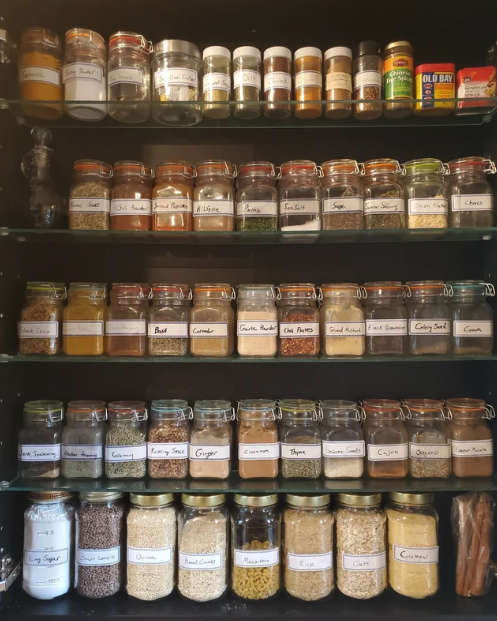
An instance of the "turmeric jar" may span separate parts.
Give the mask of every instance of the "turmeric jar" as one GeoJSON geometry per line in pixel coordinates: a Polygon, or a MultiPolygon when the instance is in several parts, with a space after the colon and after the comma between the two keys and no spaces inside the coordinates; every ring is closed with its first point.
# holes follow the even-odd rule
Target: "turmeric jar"
{"type": "Polygon", "coordinates": [[[106,311],[105,330],[105,353],[109,356],[127,356],[140,357],[145,355],[147,342],[147,325],[148,303],[151,296],[150,288],[147,284],[133,283],[113,283],[110,295],[110,304],[106,311]]]}
{"type": "Polygon", "coordinates": [[[103,354],[104,348],[104,319],[107,302],[107,289],[105,284],[95,283],[69,283],[68,302],[64,310],[63,321],[63,350],[66,355],[73,356],[98,356],[103,354]]]}
{"type": "Polygon", "coordinates": [[[152,230],[152,188],[153,170],[138,161],[118,161],[114,167],[114,186],[112,190],[111,211],[111,230],[140,231],[147,231],[152,230]]]}
{"type": "Polygon", "coordinates": [[[194,168],[189,162],[179,161],[167,161],[156,167],[155,184],[153,191],[152,209],[153,213],[153,231],[191,231],[193,227],[193,190],[194,168]]]}

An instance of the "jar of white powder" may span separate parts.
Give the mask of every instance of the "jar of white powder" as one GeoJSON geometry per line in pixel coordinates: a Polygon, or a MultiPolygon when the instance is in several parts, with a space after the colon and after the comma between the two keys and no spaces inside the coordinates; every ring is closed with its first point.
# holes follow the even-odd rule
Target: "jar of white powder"
{"type": "Polygon", "coordinates": [[[276,307],[275,303],[276,297],[275,286],[265,284],[257,285],[249,284],[247,285],[240,285],[237,297],[237,344],[238,354],[242,357],[274,357],[277,352],[278,324],[276,307]]]}

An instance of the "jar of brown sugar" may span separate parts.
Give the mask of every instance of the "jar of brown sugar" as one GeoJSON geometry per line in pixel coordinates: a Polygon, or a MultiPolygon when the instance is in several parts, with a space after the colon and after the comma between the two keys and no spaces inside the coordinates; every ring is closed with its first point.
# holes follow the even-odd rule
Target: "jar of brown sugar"
{"type": "Polygon", "coordinates": [[[193,221],[194,231],[234,231],[234,199],[235,195],[234,182],[236,175],[236,167],[228,161],[220,160],[206,160],[197,164],[196,171],[196,182],[194,192],[193,221]]]}
{"type": "Polygon", "coordinates": [[[112,190],[111,211],[111,230],[139,231],[147,231],[152,229],[152,188],[153,170],[138,161],[118,161],[114,167],[114,186],[112,190]]]}
{"type": "Polygon", "coordinates": [[[166,161],[155,169],[155,185],[153,189],[152,211],[153,215],[153,231],[193,231],[193,193],[194,167],[186,161],[166,161]]]}
{"type": "Polygon", "coordinates": [[[291,77],[292,57],[292,53],[288,48],[279,46],[266,49],[263,56],[264,60],[264,94],[266,103],[265,110],[265,116],[269,118],[278,119],[287,118],[291,113],[292,75],[291,77]]]}
{"type": "Polygon", "coordinates": [[[319,298],[315,285],[308,283],[280,284],[281,299],[279,306],[279,352],[281,356],[296,357],[300,356],[309,357],[318,356],[320,349],[319,326],[319,310],[316,305],[319,298]]]}
{"type": "Polygon", "coordinates": [[[324,55],[326,87],[326,99],[333,103],[327,103],[325,109],[325,117],[332,119],[343,119],[349,117],[352,112],[352,51],[346,47],[335,47],[327,50],[324,55]]]}
{"type": "Polygon", "coordinates": [[[278,463],[280,455],[280,445],[278,439],[278,432],[276,406],[276,401],[262,399],[240,400],[237,414],[238,424],[237,429],[239,468],[239,475],[243,479],[275,478],[278,474],[278,463]]]}
{"type": "Polygon", "coordinates": [[[320,102],[322,98],[322,72],[323,58],[322,53],[318,48],[312,47],[304,47],[296,51],[294,57],[294,66],[295,98],[298,102],[295,109],[295,116],[300,119],[306,119],[311,120],[320,117],[322,113],[322,106],[320,102]]]}
{"type": "Polygon", "coordinates": [[[234,352],[234,313],[231,303],[235,298],[235,294],[230,285],[222,283],[204,283],[194,285],[193,306],[191,310],[189,331],[190,337],[190,351],[193,356],[218,357],[228,357],[234,352]]]}
{"type": "Polygon", "coordinates": [[[105,332],[105,354],[109,356],[130,356],[139,357],[145,355],[147,343],[147,324],[148,302],[150,298],[150,289],[148,285],[137,283],[113,283],[110,295],[110,304],[106,311],[105,332]]]}

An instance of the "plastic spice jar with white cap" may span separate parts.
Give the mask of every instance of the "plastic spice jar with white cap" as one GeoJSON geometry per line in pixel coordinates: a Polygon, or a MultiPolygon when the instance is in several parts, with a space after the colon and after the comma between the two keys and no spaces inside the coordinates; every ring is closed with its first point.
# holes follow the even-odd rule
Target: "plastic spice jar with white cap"
{"type": "Polygon", "coordinates": [[[249,46],[244,46],[236,49],[233,53],[233,70],[234,94],[236,103],[234,113],[235,116],[241,119],[252,119],[260,116],[261,111],[261,107],[259,103],[261,88],[261,53],[257,48],[249,46]]]}
{"type": "Polygon", "coordinates": [[[212,46],[207,48],[203,52],[203,102],[204,100],[203,112],[204,116],[214,119],[224,119],[230,115],[230,108],[229,103],[231,95],[231,53],[227,48],[220,46],[212,46]]]}
{"type": "Polygon", "coordinates": [[[305,47],[295,51],[294,61],[295,99],[299,102],[296,106],[295,111],[295,116],[300,119],[315,119],[321,116],[322,112],[322,107],[320,101],[322,98],[322,52],[318,48],[312,47],[305,47]]]}
{"type": "Polygon", "coordinates": [[[278,46],[269,48],[264,51],[264,97],[266,102],[265,111],[265,116],[269,118],[280,119],[290,116],[291,112],[292,76],[291,77],[292,59],[292,54],[290,50],[285,47],[278,46]]]}
{"type": "Polygon", "coordinates": [[[352,111],[352,106],[351,102],[352,94],[352,51],[346,47],[334,47],[327,50],[324,55],[326,83],[326,99],[331,102],[326,105],[325,112],[326,117],[332,119],[343,119],[349,117],[352,111]]]}

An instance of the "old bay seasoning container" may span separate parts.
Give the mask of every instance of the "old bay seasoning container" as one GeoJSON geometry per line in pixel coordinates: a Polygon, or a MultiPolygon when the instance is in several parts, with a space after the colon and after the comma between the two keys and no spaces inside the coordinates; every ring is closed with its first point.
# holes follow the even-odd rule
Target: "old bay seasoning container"
{"type": "Polygon", "coordinates": [[[446,99],[455,99],[455,65],[451,63],[421,64],[415,69],[416,94],[416,100],[423,100],[415,102],[415,114],[419,116],[444,116],[449,114],[455,109],[455,101],[446,101],[446,99]]]}
{"type": "Polygon", "coordinates": [[[411,115],[413,110],[413,106],[412,102],[413,96],[413,48],[408,41],[397,41],[386,46],[384,50],[383,61],[384,95],[386,101],[384,109],[385,118],[396,119],[406,118],[411,115]]]}

